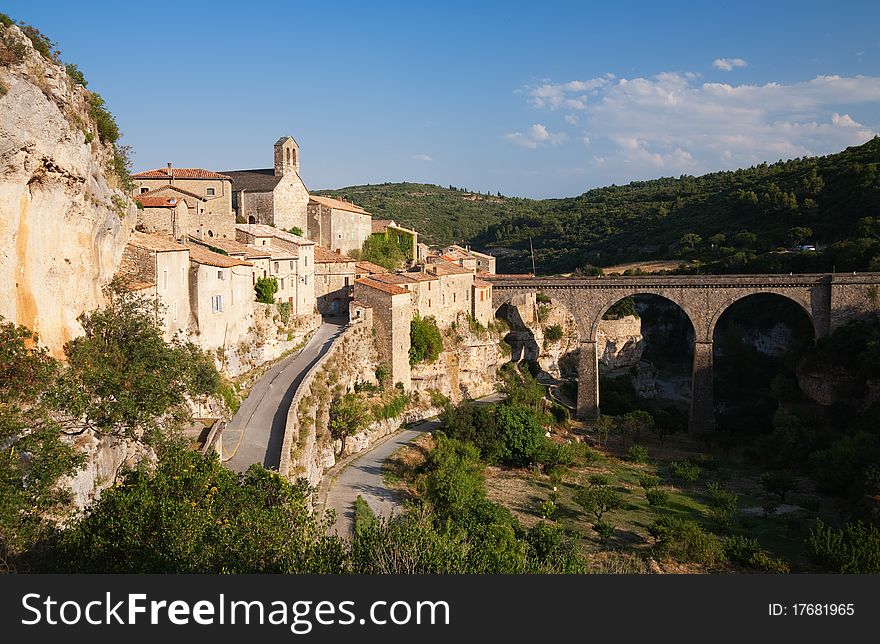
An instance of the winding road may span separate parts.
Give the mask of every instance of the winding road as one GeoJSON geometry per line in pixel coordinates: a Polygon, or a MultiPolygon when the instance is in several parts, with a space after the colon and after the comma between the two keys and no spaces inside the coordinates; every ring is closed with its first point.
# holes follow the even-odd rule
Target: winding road
{"type": "MultiPolygon", "coordinates": [[[[400,448],[423,434],[437,429],[442,424],[436,419],[430,419],[404,429],[375,444],[369,449],[352,456],[327,473],[321,487],[320,497],[325,497],[325,510],[333,509],[336,513],[335,531],[339,536],[351,536],[354,515],[353,504],[358,495],[362,496],[377,516],[389,517],[402,511],[402,495],[398,490],[389,490],[385,484],[382,469],[384,461],[400,448]]],[[[476,401],[485,403],[496,402],[503,399],[503,395],[495,393],[476,401]]]]}
{"type": "Polygon", "coordinates": [[[251,464],[258,463],[269,469],[278,469],[284,430],[291,401],[298,387],[309,370],[327,351],[346,326],[342,321],[329,321],[325,320],[302,350],[282,360],[267,371],[253,387],[249,395],[242,403],[238,411],[223,432],[223,452],[222,459],[227,467],[237,472],[244,472],[251,464]]]}

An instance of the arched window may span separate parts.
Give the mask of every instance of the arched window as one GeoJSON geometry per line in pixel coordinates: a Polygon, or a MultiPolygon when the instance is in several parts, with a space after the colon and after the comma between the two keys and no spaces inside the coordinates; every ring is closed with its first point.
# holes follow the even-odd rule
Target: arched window
{"type": "Polygon", "coordinates": [[[212,231],[210,230],[208,230],[208,236],[212,238],[214,235],[212,231]]]}
{"type": "Polygon", "coordinates": [[[252,215],[248,217],[248,223],[251,224],[255,224],[256,222],[256,220],[254,216],[252,215]]]}
{"type": "Polygon", "coordinates": [[[290,164],[291,162],[291,150],[288,148],[286,151],[287,164],[290,164]]]}

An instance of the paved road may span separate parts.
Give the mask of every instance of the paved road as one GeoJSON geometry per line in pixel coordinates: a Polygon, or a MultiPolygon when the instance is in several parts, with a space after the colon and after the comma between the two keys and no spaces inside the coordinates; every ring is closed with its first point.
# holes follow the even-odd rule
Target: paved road
{"type": "MultiPolygon", "coordinates": [[[[361,495],[377,516],[389,517],[392,513],[399,514],[402,510],[402,496],[397,490],[390,490],[385,486],[382,468],[384,461],[400,448],[425,433],[440,427],[440,422],[435,419],[424,421],[397,433],[358,455],[338,472],[329,484],[329,491],[326,498],[326,508],[336,510],[336,518],[335,531],[341,536],[350,536],[353,526],[353,505],[357,496],[361,495]]],[[[503,399],[503,395],[495,393],[478,400],[483,403],[497,402],[503,399]]]]}
{"type": "Polygon", "coordinates": [[[345,325],[340,321],[325,321],[301,351],[286,358],[268,370],[254,386],[234,417],[228,424],[223,433],[223,459],[227,467],[238,472],[244,472],[252,463],[259,463],[270,469],[278,469],[284,429],[291,400],[307,372],[330,347],[333,341],[342,331],[345,325]]]}

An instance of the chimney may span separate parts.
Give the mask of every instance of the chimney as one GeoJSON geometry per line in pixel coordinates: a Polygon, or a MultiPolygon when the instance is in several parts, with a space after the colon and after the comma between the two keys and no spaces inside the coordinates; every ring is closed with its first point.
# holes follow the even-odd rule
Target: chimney
{"type": "Polygon", "coordinates": [[[168,161],[167,166],[167,173],[169,177],[173,180],[173,174],[172,163],[168,161]]]}

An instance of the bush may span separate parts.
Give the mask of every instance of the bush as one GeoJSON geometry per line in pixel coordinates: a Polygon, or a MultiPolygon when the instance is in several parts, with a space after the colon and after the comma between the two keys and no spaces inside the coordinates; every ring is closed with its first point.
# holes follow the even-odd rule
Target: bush
{"type": "Polygon", "coordinates": [[[552,517],[557,510],[556,504],[552,500],[548,499],[539,504],[539,513],[542,518],[546,520],[552,519],[552,517]]]}
{"type": "Polygon", "coordinates": [[[569,445],[556,443],[546,438],[538,454],[537,460],[547,469],[559,466],[566,466],[572,464],[574,460],[574,453],[569,445]]]}
{"type": "Polygon", "coordinates": [[[501,435],[502,450],[501,459],[507,464],[515,467],[528,465],[536,461],[540,454],[545,442],[544,430],[536,414],[526,407],[507,405],[499,405],[496,410],[497,425],[501,435]]]}
{"type": "Polygon", "coordinates": [[[294,226],[287,230],[287,232],[297,236],[303,236],[303,231],[300,227],[294,226]]]}
{"type": "Polygon", "coordinates": [[[761,486],[766,492],[778,495],[780,502],[784,502],[788,492],[797,490],[797,481],[793,473],[786,471],[765,472],[761,477],[761,486]]]}
{"type": "Polygon", "coordinates": [[[676,461],[670,462],[669,466],[672,477],[677,480],[687,483],[693,483],[698,479],[701,473],[701,469],[696,465],[687,460],[683,461],[676,461]]]}
{"type": "Polygon", "coordinates": [[[83,74],[75,64],[70,63],[65,65],[65,68],[68,75],[73,83],[82,85],[84,88],[88,84],[83,74]]]}
{"type": "Polygon", "coordinates": [[[288,324],[290,320],[292,307],[290,302],[278,302],[276,305],[281,320],[284,325],[288,324]]]}
{"type": "Polygon", "coordinates": [[[582,487],[574,494],[574,501],[582,508],[585,513],[595,515],[597,522],[601,522],[604,514],[620,509],[625,506],[622,495],[615,490],[603,485],[598,486],[582,487]]]}
{"type": "MultiPolygon", "coordinates": [[[[385,387],[388,383],[391,376],[391,371],[389,365],[385,363],[380,363],[376,368],[374,374],[376,379],[380,386],[385,387]]],[[[433,397],[434,390],[432,390],[432,395],[433,397]]],[[[432,402],[434,400],[432,396],[432,402]]]]}
{"type": "Polygon", "coordinates": [[[670,495],[668,491],[655,488],[646,489],[645,495],[650,506],[655,507],[660,507],[664,506],[668,503],[670,495]]]}
{"type": "Polygon", "coordinates": [[[373,527],[377,520],[375,514],[368,504],[360,494],[355,498],[354,507],[354,515],[353,530],[356,535],[361,535],[373,527]]]}
{"type": "Polygon", "coordinates": [[[120,138],[120,132],[114,116],[107,110],[105,102],[99,94],[95,93],[91,93],[89,97],[89,113],[92,119],[95,121],[98,134],[101,141],[108,143],[114,143],[120,138]]]}
{"type": "Polygon", "coordinates": [[[600,537],[603,541],[610,539],[615,529],[614,525],[604,521],[598,521],[591,526],[598,533],[600,537]]]}
{"type": "Polygon", "coordinates": [[[710,514],[720,525],[728,527],[736,514],[738,507],[738,496],[726,490],[718,483],[713,481],[707,484],[707,492],[710,499],[711,509],[710,514]]]}
{"type": "Polygon", "coordinates": [[[813,561],[832,572],[846,574],[880,574],[880,531],[877,527],[860,522],[848,523],[842,528],[837,530],[825,525],[820,519],[811,531],[807,539],[808,552],[813,561]]]}
{"type": "Polygon", "coordinates": [[[657,487],[661,480],[657,477],[644,472],[639,474],[639,485],[645,490],[649,490],[657,487]]]}
{"type": "Polygon", "coordinates": [[[732,536],[724,539],[723,543],[726,555],[730,561],[763,572],[778,574],[784,574],[790,572],[790,566],[784,560],[772,557],[761,548],[756,539],[741,536],[732,536]]]}
{"type": "Polygon", "coordinates": [[[627,452],[626,459],[631,462],[640,464],[649,462],[649,455],[647,450],[644,446],[637,444],[633,444],[627,452]]]}
{"type": "Polygon", "coordinates": [[[435,362],[443,348],[442,337],[433,317],[422,318],[415,314],[411,322],[411,344],[409,352],[409,363],[413,365],[423,362],[435,362]]]}
{"type": "Polygon", "coordinates": [[[559,403],[553,402],[550,408],[550,412],[555,422],[562,427],[566,427],[570,421],[571,415],[569,410],[559,403]]]}
{"type": "Polygon", "coordinates": [[[278,280],[274,277],[262,277],[257,279],[254,288],[257,301],[266,304],[271,304],[275,302],[275,297],[274,297],[278,290],[278,280]]]}
{"type": "Polygon", "coordinates": [[[544,338],[545,342],[556,342],[560,341],[564,337],[564,333],[562,328],[558,323],[549,327],[544,330],[544,338]]]}
{"type": "Polygon", "coordinates": [[[543,292],[536,293],[536,302],[539,304],[551,304],[551,298],[543,292]]]}
{"type": "Polygon", "coordinates": [[[654,537],[657,542],[656,550],[659,556],[666,556],[683,563],[698,563],[712,568],[727,561],[722,542],[716,535],[706,532],[697,522],[667,515],[659,517],[648,529],[649,533],[654,537]]]}

